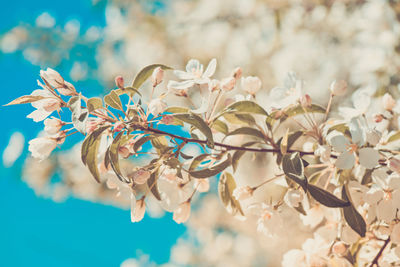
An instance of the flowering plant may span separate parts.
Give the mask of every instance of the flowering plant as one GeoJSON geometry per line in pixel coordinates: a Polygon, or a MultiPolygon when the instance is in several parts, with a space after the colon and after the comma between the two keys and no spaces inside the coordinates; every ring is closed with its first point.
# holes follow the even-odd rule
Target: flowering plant
{"type": "Polygon", "coordinates": [[[400,226],[398,216],[400,204],[400,159],[397,155],[400,136],[398,125],[399,104],[393,97],[397,92],[380,93],[363,88],[354,91],[352,99],[354,107],[340,107],[335,111],[335,99],[348,93],[346,81],[334,81],[330,86],[330,97],[326,107],[314,103],[311,97],[303,92],[304,83],[293,73],[289,73],[284,86],[271,89],[269,103],[257,102],[257,95],[262,87],[261,79],[251,76],[243,77],[241,68],[234,69],[230,75],[222,79],[212,79],[217,63],[213,58],[206,68],[197,60],[191,59],[183,72],[161,64],[148,65],[138,73],[129,87],[121,76],[115,78],[116,88],[103,97],[86,97],[54,70],[41,71],[40,89],[11,101],[8,105],[31,103],[36,110],[27,116],[37,122],[44,121],[46,135],[29,141],[29,146],[32,156],[43,160],[70,135],[80,133],[85,136],[81,149],[81,159],[97,182],[106,184],[120,194],[129,194],[131,201],[131,220],[136,223],[144,217],[147,199],[156,199],[164,210],[173,212],[173,219],[178,223],[185,223],[190,216],[192,200],[196,193],[210,191],[210,179],[218,177],[218,191],[221,202],[228,212],[239,219],[257,217],[257,230],[271,237],[280,233],[284,224],[281,215],[285,209],[294,209],[306,225],[316,228],[315,237],[303,245],[303,250],[290,250],[281,262],[286,266],[300,262],[305,266],[346,265],[368,263],[372,266],[381,262],[396,264],[400,262],[400,226]],[[255,169],[259,160],[267,160],[266,178],[257,177],[240,186],[234,176],[240,164],[249,161],[245,154],[252,154],[255,169]],[[139,155],[145,157],[145,163],[140,166],[132,166],[127,159],[139,155]],[[71,121],[64,121],[60,113],[64,108],[71,111],[71,121]],[[167,70],[172,72],[180,81],[171,80],[164,82],[167,70]],[[167,104],[173,97],[182,100],[180,106],[171,106],[167,104]],[[308,253],[308,246],[318,246],[319,252],[308,253]],[[232,96],[232,90],[241,88],[243,94],[232,96]],[[263,190],[266,186],[274,189],[266,195],[263,190]],[[58,112],[59,118],[49,117],[54,111],[58,112]],[[62,128],[72,124],[68,130],[62,128]],[[371,259],[371,250],[375,253],[371,259]]]}

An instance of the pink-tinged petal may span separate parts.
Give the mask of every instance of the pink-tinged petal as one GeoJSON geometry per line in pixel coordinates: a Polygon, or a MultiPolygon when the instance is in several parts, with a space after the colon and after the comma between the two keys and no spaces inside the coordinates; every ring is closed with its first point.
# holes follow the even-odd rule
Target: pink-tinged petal
{"type": "Polygon", "coordinates": [[[359,150],[359,160],[361,165],[368,169],[371,169],[378,165],[379,161],[379,153],[377,150],[367,147],[369,148],[363,148],[359,150]]]}
{"type": "Polygon", "coordinates": [[[208,77],[209,78],[215,73],[217,62],[215,58],[213,58],[209,63],[203,75],[204,77],[208,77]]]}
{"type": "Polygon", "coordinates": [[[332,136],[329,140],[330,143],[337,152],[345,152],[347,148],[347,147],[350,143],[350,142],[345,136],[341,134],[337,134],[337,135],[332,136]]]}
{"type": "Polygon", "coordinates": [[[355,163],[355,157],[353,153],[354,152],[345,151],[338,157],[335,163],[335,166],[340,169],[352,169],[355,163]]]}
{"type": "Polygon", "coordinates": [[[27,119],[28,118],[34,119],[32,120],[36,122],[42,121],[48,117],[52,112],[48,112],[42,109],[38,109],[27,115],[27,119]]]}
{"type": "Polygon", "coordinates": [[[196,59],[193,59],[189,60],[186,66],[186,71],[189,73],[194,73],[200,71],[201,71],[202,74],[203,69],[203,65],[196,59]]]}
{"type": "Polygon", "coordinates": [[[169,81],[167,86],[169,90],[170,89],[172,89],[183,90],[192,87],[194,85],[194,81],[190,81],[190,80],[188,81],[179,82],[175,81],[169,81]]]}
{"type": "Polygon", "coordinates": [[[40,138],[31,139],[33,140],[29,141],[29,146],[28,150],[31,152],[33,157],[42,160],[47,158],[56,147],[57,143],[55,139],[46,137],[38,137],[40,138]]]}

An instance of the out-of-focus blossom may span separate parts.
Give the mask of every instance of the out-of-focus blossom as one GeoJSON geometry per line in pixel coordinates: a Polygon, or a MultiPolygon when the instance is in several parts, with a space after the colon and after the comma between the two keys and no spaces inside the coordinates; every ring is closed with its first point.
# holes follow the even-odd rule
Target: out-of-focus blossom
{"type": "Polygon", "coordinates": [[[6,167],[9,167],[13,165],[15,161],[19,158],[23,150],[24,146],[25,139],[22,133],[18,132],[14,132],[11,136],[8,144],[6,148],[4,149],[2,157],[3,161],[3,165],[6,167]]]}
{"type": "Polygon", "coordinates": [[[148,108],[150,113],[156,116],[163,112],[167,108],[167,104],[161,99],[160,98],[156,98],[150,101],[148,108]]]}
{"type": "Polygon", "coordinates": [[[241,80],[241,85],[243,90],[252,95],[255,95],[261,88],[261,84],[262,86],[261,80],[257,77],[253,76],[249,76],[247,77],[243,77],[241,80]]]}

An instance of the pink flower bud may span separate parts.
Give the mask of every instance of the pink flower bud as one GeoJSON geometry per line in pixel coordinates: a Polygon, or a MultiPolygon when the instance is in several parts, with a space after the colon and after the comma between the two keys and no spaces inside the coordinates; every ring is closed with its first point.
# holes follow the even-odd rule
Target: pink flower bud
{"type": "Polygon", "coordinates": [[[115,83],[118,88],[123,89],[124,87],[124,78],[122,76],[119,76],[115,77],[115,83]]]}
{"type": "Polygon", "coordinates": [[[120,155],[124,158],[128,158],[130,155],[131,154],[129,149],[125,146],[120,146],[122,147],[119,147],[118,151],[119,155],[120,155]]]}
{"type": "Polygon", "coordinates": [[[384,109],[390,111],[396,106],[396,102],[390,94],[386,93],[382,98],[382,102],[384,109]]]}
{"type": "Polygon", "coordinates": [[[307,94],[303,95],[300,99],[300,103],[302,106],[302,107],[306,108],[311,107],[312,102],[311,97],[307,94]]]}
{"type": "Polygon", "coordinates": [[[222,80],[220,84],[221,88],[225,91],[231,91],[235,86],[236,82],[235,78],[231,77],[227,78],[226,78],[222,80]]]}
{"type": "Polygon", "coordinates": [[[172,124],[173,120],[174,122],[174,117],[171,115],[164,115],[162,118],[161,122],[166,125],[172,124]]]}
{"type": "Polygon", "coordinates": [[[210,188],[209,179],[195,179],[195,181],[194,185],[193,185],[196,190],[197,187],[197,191],[202,192],[208,192],[210,188]]]}
{"type": "Polygon", "coordinates": [[[163,81],[164,74],[164,70],[160,67],[157,67],[153,72],[151,79],[152,79],[153,87],[157,86],[159,84],[163,81]]]}
{"type": "Polygon", "coordinates": [[[189,219],[190,215],[191,208],[190,203],[189,201],[184,201],[186,202],[181,203],[177,209],[173,212],[173,220],[178,224],[186,222],[189,219]]]}
{"type": "Polygon", "coordinates": [[[215,79],[214,79],[210,82],[209,86],[209,90],[212,92],[213,92],[220,89],[220,81],[215,79]]]}
{"type": "Polygon", "coordinates": [[[237,80],[241,78],[242,74],[242,69],[239,67],[235,68],[235,69],[232,74],[232,77],[236,79],[237,80]]]}
{"type": "Polygon", "coordinates": [[[340,256],[346,255],[345,254],[347,250],[346,244],[344,242],[340,241],[338,242],[336,242],[332,247],[332,252],[337,255],[340,256]]]}
{"type": "Polygon", "coordinates": [[[52,135],[57,134],[62,127],[65,123],[59,119],[55,118],[47,118],[49,119],[45,119],[44,122],[45,127],[44,129],[47,134],[52,135]]]}
{"type": "Polygon", "coordinates": [[[100,124],[104,123],[104,119],[98,118],[89,118],[86,123],[86,133],[89,134],[96,130],[99,126],[100,124]]]}
{"type": "Polygon", "coordinates": [[[261,88],[261,84],[262,86],[261,80],[257,77],[253,76],[249,76],[245,78],[242,78],[241,81],[241,85],[243,90],[252,95],[255,95],[261,88]]]}
{"type": "Polygon", "coordinates": [[[336,96],[341,96],[345,94],[347,90],[347,82],[343,80],[339,80],[339,81],[336,80],[332,82],[330,88],[331,93],[336,96]]]}
{"type": "Polygon", "coordinates": [[[388,167],[389,169],[397,173],[400,173],[400,160],[396,158],[392,158],[389,160],[388,167]]]}
{"type": "Polygon", "coordinates": [[[114,128],[113,130],[114,132],[118,132],[122,130],[125,126],[125,124],[123,122],[119,121],[114,124],[114,128]]]}
{"type": "Polygon", "coordinates": [[[385,117],[381,114],[375,114],[374,117],[374,121],[377,123],[382,122],[384,118],[385,117]]]}
{"type": "Polygon", "coordinates": [[[131,206],[131,221],[134,222],[138,222],[142,220],[144,216],[145,212],[145,203],[144,198],[140,198],[142,199],[136,200],[136,205],[135,203],[133,210],[131,206]]]}
{"type": "Polygon", "coordinates": [[[149,171],[141,169],[139,169],[133,173],[133,181],[137,184],[142,184],[146,183],[146,182],[149,178],[151,173],[149,171]]]}
{"type": "Polygon", "coordinates": [[[238,200],[244,200],[250,198],[253,194],[254,189],[248,186],[244,186],[246,187],[239,187],[234,189],[232,194],[234,198],[236,198],[238,200]]]}

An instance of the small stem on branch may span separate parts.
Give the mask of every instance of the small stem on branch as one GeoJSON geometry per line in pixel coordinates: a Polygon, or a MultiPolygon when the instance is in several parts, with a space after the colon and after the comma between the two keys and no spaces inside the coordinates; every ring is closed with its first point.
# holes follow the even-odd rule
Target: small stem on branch
{"type": "Polygon", "coordinates": [[[378,253],[375,257],[373,261],[371,262],[370,267],[377,266],[379,266],[379,263],[378,262],[380,257],[382,256],[383,252],[387,246],[390,242],[390,235],[384,242],[383,246],[381,248],[378,253]]]}

